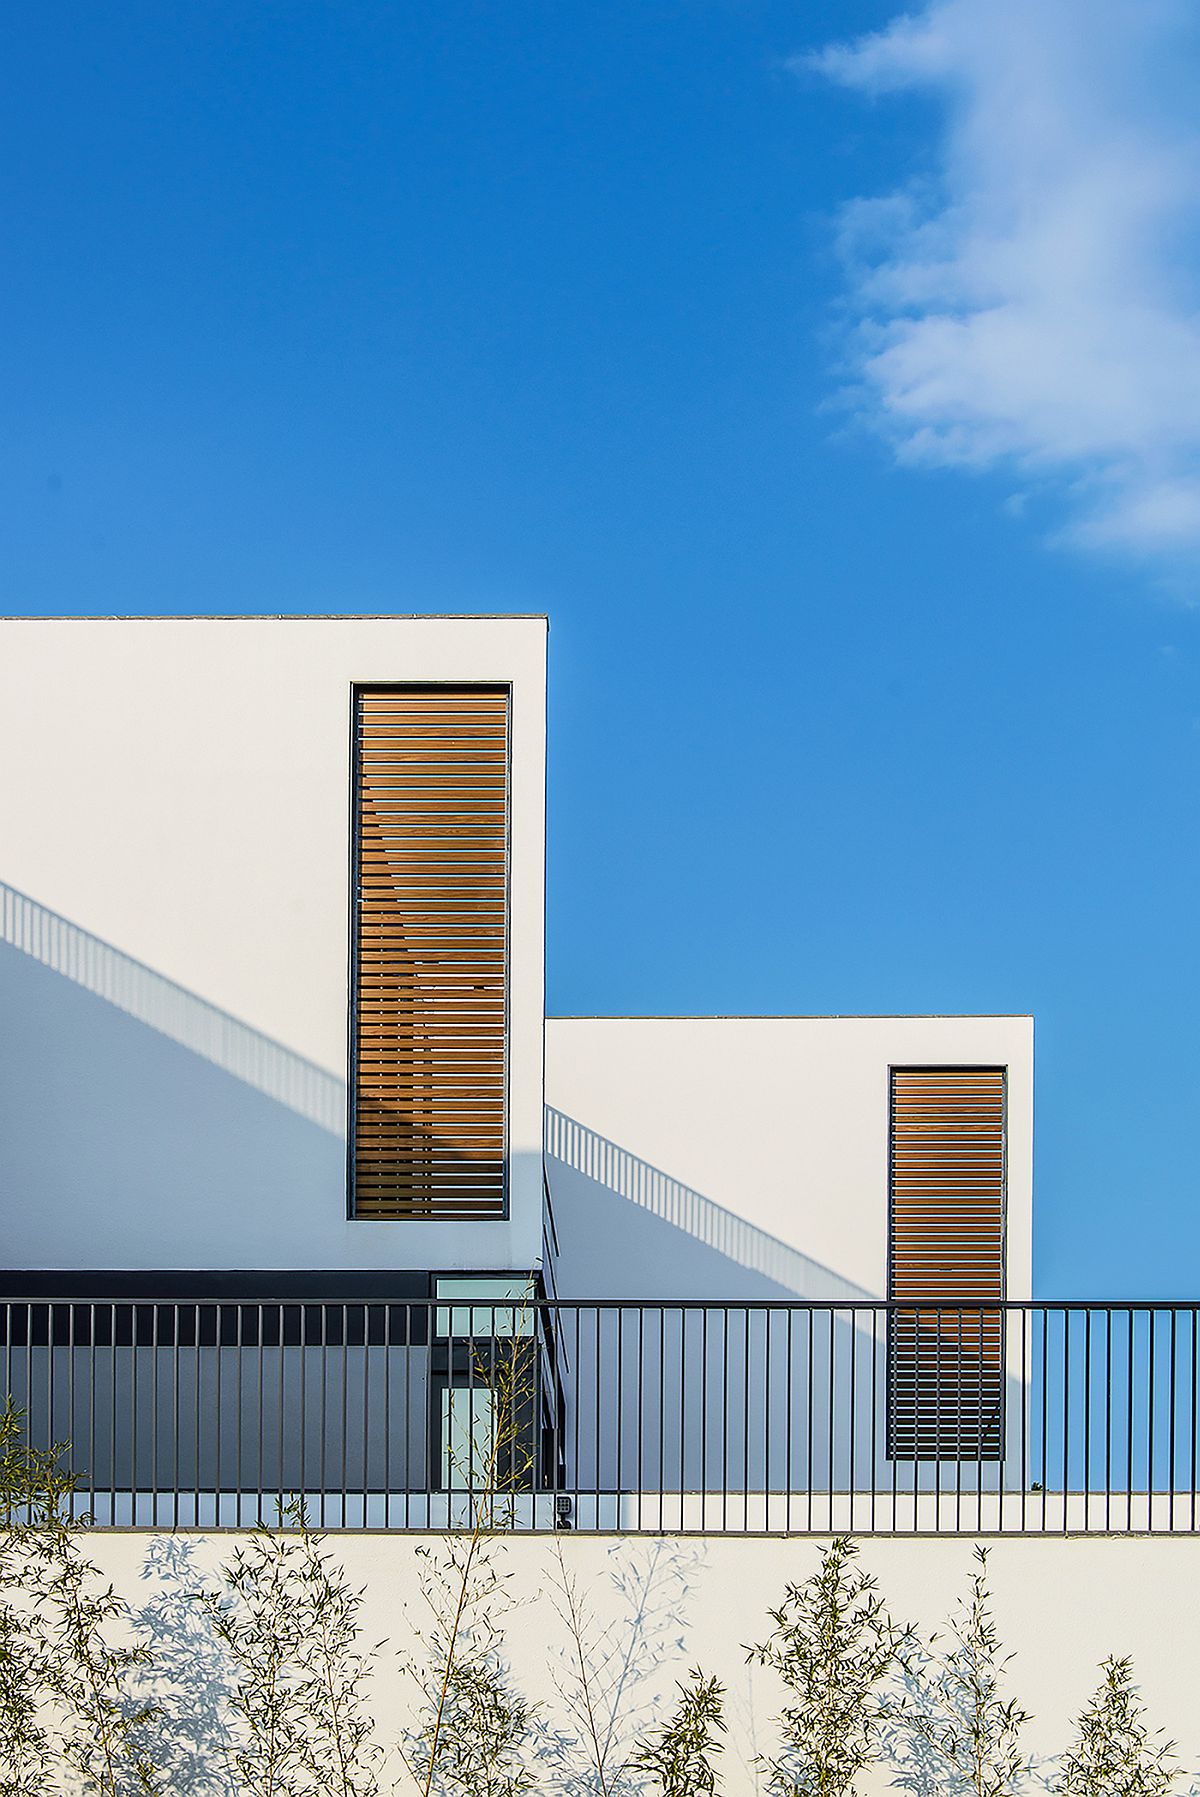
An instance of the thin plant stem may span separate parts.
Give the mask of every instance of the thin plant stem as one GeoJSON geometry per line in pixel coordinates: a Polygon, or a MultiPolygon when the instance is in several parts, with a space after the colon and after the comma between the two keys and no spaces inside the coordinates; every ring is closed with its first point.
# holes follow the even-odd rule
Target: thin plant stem
{"type": "Polygon", "coordinates": [[[566,1618],[578,1668],[580,1697],[599,1787],[599,1797],[610,1797],[607,1763],[612,1743],[612,1730],[609,1726],[602,1746],[592,1691],[592,1679],[588,1666],[584,1643],[585,1629],[577,1598],[574,1579],[567,1571],[560,1541],[555,1540],[555,1548],[560,1570],[560,1585],[566,1607],[566,1618]]]}
{"type": "Polygon", "coordinates": [[[515,1420],[519,1351],[515,1345],[523,1339],[525,1322],[533,1296],[531,1283],[526,1286],[513,1326],[514,1359],[513,1388],[508,1390],[501,1380],[502,1403],[494,1410],[490,1446],[480,1499],[473,1507],[472,1526],[465,1555],[462,1560],[457,1596],[448,1634],[428,1748],[428,1761],[423,1782],[423,1797],[430,1797],[437,1768],[449,1693],[456,1663],[459,1639],[468,1605],[474,1564],[484,1535],[492,1530],[496,1521],[494,1501],[502,1448],[513,1446],[519,1427],[515,1420]]]}

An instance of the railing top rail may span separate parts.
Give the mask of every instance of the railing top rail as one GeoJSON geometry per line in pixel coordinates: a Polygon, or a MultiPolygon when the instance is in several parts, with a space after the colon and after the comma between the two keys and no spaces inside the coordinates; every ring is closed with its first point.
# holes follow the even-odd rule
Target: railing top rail
{"type": "Polygon", "coordinates": [[[85,1308],[155,1304],[180,1308],[244,1306],[289,1309],[326,1305],[351,1309],[385,1306],[410,1310],[444,1310],[505,1313],[524,1310],[555,1312],[631,1311],[653,1312],[720,1311],[757,1313],[765,1311],[915,1313],[1075,1312],[1084,1313],[1200,1312],[1200,1300],[1120,1299],[972,1299],[934,1298],[905,1300],[861,1299],[789,1299],[669,1298],[647,1299],[485,1298],[468,1295],[433,1297],[388,1294],[382,1291],[368,1294],[311,1293],[282,1296],[266,1292],[185,1295],[149,1291],[107,1295],[59,1292],[7,1294],[0,1287],[0,1306],[68,1305],[85,1308]]]}

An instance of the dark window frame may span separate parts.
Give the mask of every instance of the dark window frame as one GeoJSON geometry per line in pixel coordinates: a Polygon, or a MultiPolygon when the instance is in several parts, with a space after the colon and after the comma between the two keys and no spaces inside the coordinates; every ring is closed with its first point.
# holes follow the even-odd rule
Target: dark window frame
{"type": "Polygon", "coordinates": [[[360,1223],[448,1225],[507,1223],[511,1213],[511,1142],[510,1113],[511,1083],[513,751],[514,683],[510,680],[365,680],[352,682],[349,689],[349,798],[347,880],[348,901],[347,1098],[345,1180],[345,1220],[360,1223]],[[505,734],[504,919],[501,1209],[492,1217],[443,1215],[379,1217],[359,1215],[356,1206],[356,1176],[357,1055],[360,987],[359,938],[361,815],[361,770],[359,704],[364,695],[412,693],[465,692],[503,694],[505,701],[505,734]]]}
{"type": "MultiPolygon", "coordinates": [[[[886,1113],[887,1141],[886,1229],[887,1233],[886,1299],[889,1306],[885,1366],[885,1458],[897,1464],[975,1464],[979,1466],[1002,1466],[1007,1454],[1008,1405],[1007,1334],[1008,1255],[1009,1127],[1010,1066],[1007,1062],[889,1062],[887,1072],[886,1113]],[[914,1397],[906,1430],[913,1440],[909,1451],[897,1451],[898,1403],[895,1386],[894,1321],[891,1305],[918,1306],[923,1301],[895,1297],[895,1198],[894,1129],[895,1074],[999,1074],[1001,1081],[1001,1131],[1000,1266],[999,1297],[977,1302],[981,1313],[996,1305],[999,1322],[999,1406],[994,1428],[995,1452],[985,1451],[990,1445],[981,1422],[977,1452],[948,1451],[937,1438],[930,1452],[922,1450],[923,1428],[920,1401],[914,1397]]],[[[931,1298],[928,1309],[955,1310],[956,1300],[931,1298]]],[[[943,1419],[936,1412],[929,1432],[939,1437],[943,1419]]],[[[972,1308],[977,1301],[960,1299],[963,1308],[972,1308]]]]}

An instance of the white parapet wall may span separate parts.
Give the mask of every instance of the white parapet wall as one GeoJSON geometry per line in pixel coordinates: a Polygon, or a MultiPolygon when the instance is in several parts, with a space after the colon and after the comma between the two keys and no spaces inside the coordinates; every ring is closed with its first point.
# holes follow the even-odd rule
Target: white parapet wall
{"type": "MultiPolygon", "coordinates": [[[[486,1551],[507,1582],[505,1606],[494,1611],[513,1678],[541,1706],[548,1733],[564,1735],[543,1765],[540,1789],[589,1792],[579,1719],[569,1703],[574,1649],[563,1619],[562,1578],[572,1579],[583,1608],[604,1728],[613,1727],[612,1764],[620,1763],[637,1731],[663,1719],[676,1681],[697,1664],[726,1682],[729,1732],[724,1771],[727,1797],[749,1797],[768,1788],[754,1771],[755,1755],[770,1753],[782,1691],[771,1673],[747,1665],[746,1646],[763,1639],[787,1583],[804,1579],[816,1568],[822,1542],[814,1539],[564,1535],[556,1538],[496,1537],[486,1551]]],[[[1152,1723],[1177,1740],[1189,1787],[1200,1756],[1195,1690],[1200,1658],[1196,1613],[1200,1590],[1200,1539],[1107,1536],[990,1540],[987,1574],[1004,1654],[1003,1689],[1033,1715],[1023,1741],[1035,1764],[1024,1789],[1041,1790],[1107,1655],[1131,1655],[1152,1723]]],[[[178,1771],[172,1789],[200,1792],[223,1788],[216,1776],[221,1664],[184,1592],[209,1578],[245,1536],[132,1532],[95,1534],[88,1550],[150,1629],[153,1649],[166,1672],[158,1694],[167,1706],[191,1703],[186,1778],[178,1771]]],[[[391,1748],[412,1716],[412,1689],[399,1664],[429,1620],[420,1586],[420,1569],[447,1544],[437,1536],[362,1533],[330,1537],[331,1550],[364,1596],[364,1640],[388,1642],[377,1659],[371,1701],[381,1741],[391,1748]]],[[[874,1574],[894,1617],[929,1634],[947,1618],[975,1566],[971,1539],[876,1537],[861,1541],[860,1566],[874,1574]]],[[[864,1796],[893,1788],[897,1768],[885,1760],[859,1782],[864,1796]]]]}

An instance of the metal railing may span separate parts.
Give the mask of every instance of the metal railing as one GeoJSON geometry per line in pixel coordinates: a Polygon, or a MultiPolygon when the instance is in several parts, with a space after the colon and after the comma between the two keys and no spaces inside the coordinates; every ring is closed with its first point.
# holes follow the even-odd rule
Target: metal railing
{"type": "Polygon", "coordinates": [[[1090,1304],[890,1305],[880,1303],[668,1304],[403,1300],[0,1299],[0,1387],[23,1411],[34,1444],[63,1443],[80,1483],[78,1503],[100,1526],[235,1527],[270,1519],[294,1497],[322,1527],[440,1529],[487,1524],[522,1530],[803,1532],[1193,1532],[1197,1526],[1199,1305],[1090,1304]]]}

